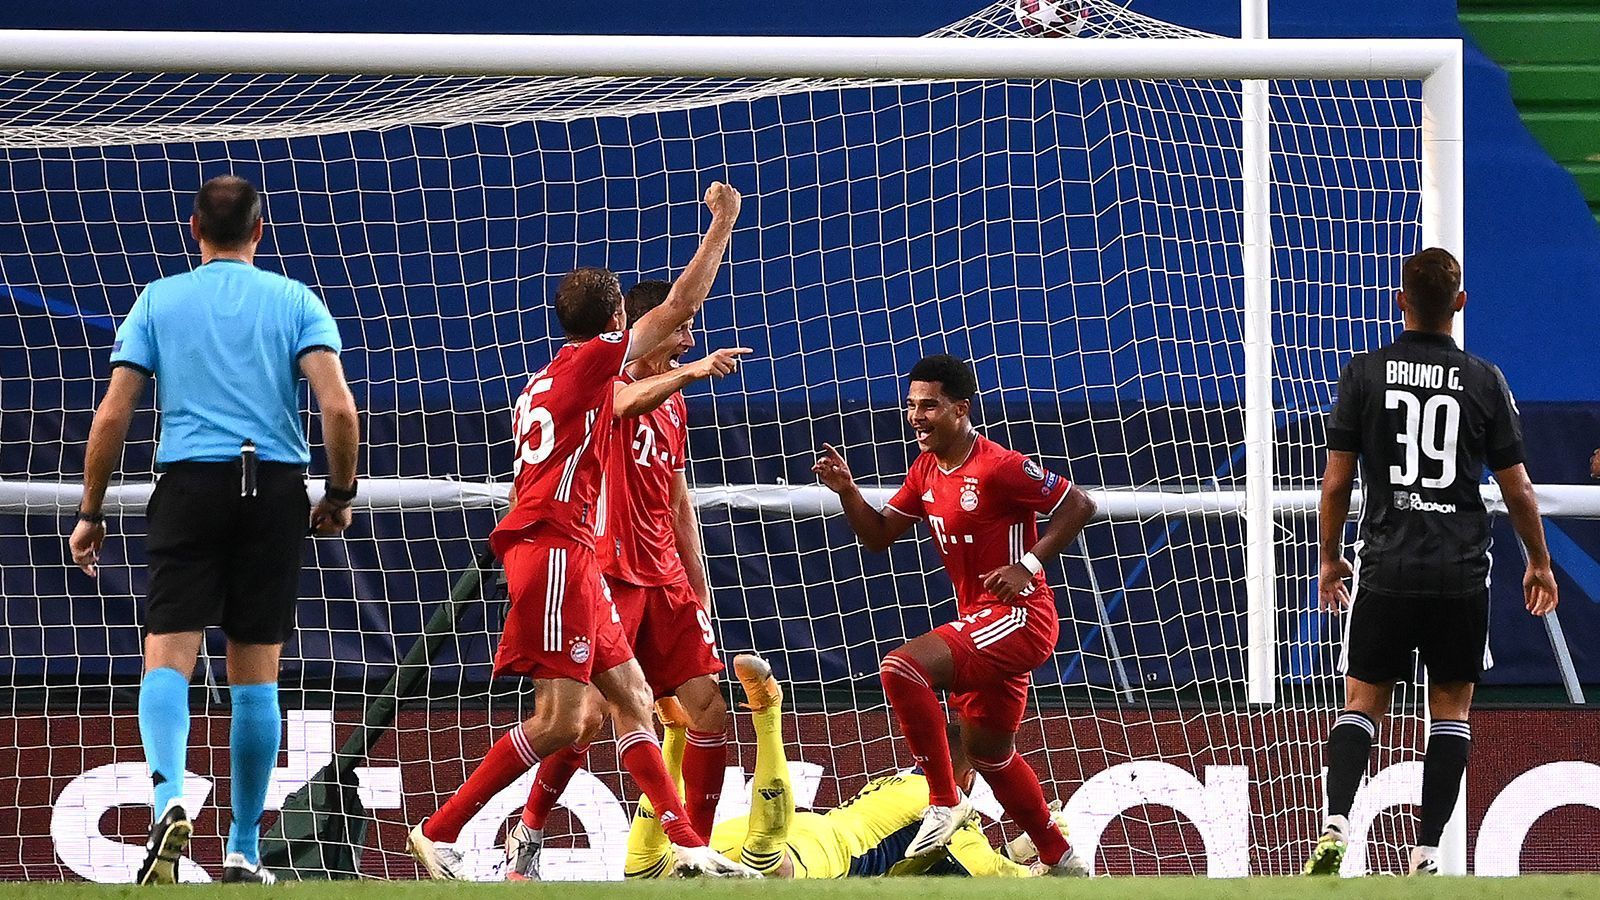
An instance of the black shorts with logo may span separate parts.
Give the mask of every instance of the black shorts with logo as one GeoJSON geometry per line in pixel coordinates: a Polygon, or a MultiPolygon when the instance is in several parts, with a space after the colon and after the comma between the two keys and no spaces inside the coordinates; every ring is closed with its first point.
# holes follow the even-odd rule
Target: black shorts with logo
{"type": "Polygon", "coordinates": [[[217,624],[232,641],[253,644],[285,643],[292,633],[310,511],[302,466],[264,462],[258,464],[256,497],[241,497],[241,471],[239,462],[181,462],[170,465],[157,482],[147,508],[149,585],[144,624],[147,632],[158,634],[196,631],[217,624]]]}
{"type": "Polygon", "coordinates": [[[1489,592],[1487,587],[1465,595],[1445,596],[1416,596],[1388,593],[1360,586],[1356,593],[1347,625],[1345,673],[1361,681],[1382,684],[1409,678],[1414,674],[1412,652],[1417,650],[1432,682],[1478,682],[1483,672],[1493,664],[1488,650],[1489,592]]]}

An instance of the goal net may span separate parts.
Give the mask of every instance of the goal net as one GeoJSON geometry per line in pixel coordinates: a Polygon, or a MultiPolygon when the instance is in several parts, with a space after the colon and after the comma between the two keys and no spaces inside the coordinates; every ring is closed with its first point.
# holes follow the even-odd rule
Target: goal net
{"type": "MultiPolygon", "coordinates": [[[[829,809],[870,777],[909,764],[875,679],[885,652],[953,615],[951,589],[922,533],[881,556],[863,551],[808,471],[822,441],[840,446],[865,485],[896,486],[914,450],[899,412],[906,370],[924,354],[947,351],[973,361],[980,387],[974,418],[986,433],[1094,490],[1105,512],[1050,570],[1063,623],[1057,655],[1039,673],[1020,743],[1101,873],[1279,875],[1297,868],[1322,814],[1321,744],[1337,706],[1338,621],[1314,614],[1314,523],[1305,504],[1275,511],[1275,704],[1249,702],[1244,490],[1245,292],[1241,82],[1166,78],[1000,80],[196,74],[62,71],[0,75],[0,552],[0,674],[15,762],[1,763],[0,877],[130,879],[149,823],[148,784],[137,737],[143,506],[153,475],[155,420],[148,395],[114,481],[99,581],[75,573],[63,548],[93,409],[106,385],[112,334],[143,284],[196,263],[186,225],[191,195],[208,176],[236,172],[262,187],[268,231],[258,264],[309,283],[331,306],[347,347],[343,358],[364,417],[363,508],[349,534],[311,542],[296,635],[284,658],[285,746],[267,812],[301,874],[415,877],[403,834],[457,788],[494,739],[532,708],[524,685],[490,681],[489,659],[505,613],[495,576],[474,564],[510,481],[510,400],[559,345],[548,302],[555,280],[576,265],[606,265],[624,281],[673,277],[692,255],[706,219],[699,199],[709,180],[729,180],[747,196],[728,260],[696,329],[700,345],[756,348],[737,376],[689,390],[690,448],[722,651],[765,654],[795,697],[789,743],[802,805],[829,809]]],[[[1399,261],[1423,243],[1422,81],[1285,79],[1270,83],[1272,457],[1280,493],[1314,488],[1326,409],[1342,360],[1393,335],[1399,261]]],[[[617,878],[634,789],[602,741],[551,821],[549,878],[617,878]]],[[[187,881],[216,870],[228,818],[227,705],[219,635],[213,635],[192,695],[195,717],[186,794],[199,815],[187,881]]],[[[1359,822],[1375,823],[1350,865],[1396,870],[1408,833],[1422,734],[1409,692],[1384,727],[1359,822]]],[[[935,34],[1090,44],[1128,38],[1206,38],[1097,0],[1077,36],[1025,34],[1007,1],[935,34]]],[[[493,878],[505,821],[526,794],[526,778],[489,805],[462,838],[475,875],[493,878]]],[[[741,721],[721,814],[740,814],[753,747],[741,721]]]]}

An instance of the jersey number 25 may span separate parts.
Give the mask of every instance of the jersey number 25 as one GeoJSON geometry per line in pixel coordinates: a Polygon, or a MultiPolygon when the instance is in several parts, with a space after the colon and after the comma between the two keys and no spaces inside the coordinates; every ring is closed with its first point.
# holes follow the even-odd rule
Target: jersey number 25
{"type": "Polygon", "coordinates": [[[535,397],[550,390],[554,381],[550,378],[536,379],[517,399],[513,412],[513,429],[516,436],[517,446],[513,477],[520,473],[522,466],[541,463],[552,454],[555,447],[554,420],[550,412],[542,406],[532,406],[535,397]],[[538,437],[533,440],[532,431],[538,430],[538,437]]]}

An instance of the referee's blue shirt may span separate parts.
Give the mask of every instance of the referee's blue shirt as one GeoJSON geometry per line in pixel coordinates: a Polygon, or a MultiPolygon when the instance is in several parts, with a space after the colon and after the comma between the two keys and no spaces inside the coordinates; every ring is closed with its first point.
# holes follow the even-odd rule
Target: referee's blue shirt
{"type": "Polygon", "coordinates": [[[117,332],[111,355],[111,365],[127,365],[158,379],[158,405],[161,415],[156,463],[162,466],[181,461],[224,461],[238,458],[243,440],[253,440],[260,460],[306,465],[311,461],[298,399],[299,357],[319,347],[338,352],[343,348],[337,327],[325,304],[305,284],[236,260],[216,259],[187,273],[158,280],[146,286],[117,332]]]}

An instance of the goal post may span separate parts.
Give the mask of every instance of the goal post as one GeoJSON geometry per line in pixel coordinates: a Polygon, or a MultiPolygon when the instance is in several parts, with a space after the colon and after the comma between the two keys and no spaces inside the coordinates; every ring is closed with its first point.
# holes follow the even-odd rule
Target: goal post
{"type": "MultiPolygon", "coordinates": [[[[272,245],[262,265],[306,281],[335,308],[354,385],[369,413],[360,502],[368,530],[315,544],[299,642],[286,657],[298,681],[335,699],[291,711],[281,803],[298,812],[315,772],[355,777],[374,816],[364,874],[410,877],[402,830],[453,789],[492,736],[526,711],[526,698],[487,682],[498,611],[457,584],[506,495],[508,398],[557,345],[544,307],[552,281],[576,264],[605,264],[629,280],[673,275],[696,245],[705,181],[730,179],[748,198],[727,265],[697,332],[703,344],[758,347],[739,377],[692,391],[690,455],[724,650],[769,652],[798,696],[846,697],[850,707],[798,708],[795,756],[822,806],[902,760],[872,680],[881,653],[948,612],[948,588],[925,545],[871,558],[842,529],[833,497],[805,475],[816,443],[841,441],[876,499],[905,472],[898,382],[919,354],[950,349],[978,369],[980,426],[1088,486],[1102,513],[1052,575],[1063,605],[1063,647],[1042,672],[1021,744],[1106,872],[1235,874],[1291,872],[1320,811],[1317,744],[1331,719],[1331,633],[1300,618],[1316,495],[1312,470],[1337,359],[1392,334],[1398,258],[1426,244],[1462,252],[1461,56],[1457,40],[1232,40],[1200,35],[1098,1],[1081,39],[1021,38],[1004,2],[926,38],[817,38],[0,32],[0,203],[14,211],[0,235],[24,251],[0,262],[15,314],[0,309],[0,410],[13,428],[0,443],[0,575],[35,598],[34,618],[8,619],[3,654],[19,718],[66,705],[104,727],[63,751],[53,731],[43,742],[85,821],[86,797],[138,803],[125,688],[133,667],[140,519],[152,477],[153,433],[141,424],[106,501],[113,533],[100,586],[70,581],[49,549],[77,497],[85,423],[104,381],[109,330],[143,282],[189,268],[182,205],[201,177],[235,169],[261,179],[272,245]],[[407,651],[434,658],[428,702],[394,703],[407,651]],[[445,601],[483,606],[446,636],[445,601]]],[[[624,784],[604,741],[565,806],[580,840],[547,856],[561,877],[610,877],[624,784]]],[[[0,865],[113,879],[136,826],[0,865]]],[[[1393,867],[1409,768],[1370,799],[1371,867],[1393,867]]],[[[509,793],[469,828],[468,868],[489,876],[509,793]]],[[[1383,763],[1415,764],[1415,715],[1385,727],[1383,763]]],[[[202,774],[221,792],[220,739],[199,736],[202,774]]],[[[1541,496],[1574,512],[1599,508],[1592,496],[1541,487],[1541,496]]],[[[71,820],[53,797],[31,803],[20,818],[71,820]]],[[[227,714],[215,701],[196,709],[201,732],[227,714]]],[[[730,776],[723,813],[737,813],[743,782],[730,776]]],[[[283,829],[303,843],[314,821],[283,829]]]]}

